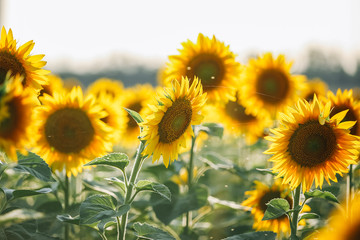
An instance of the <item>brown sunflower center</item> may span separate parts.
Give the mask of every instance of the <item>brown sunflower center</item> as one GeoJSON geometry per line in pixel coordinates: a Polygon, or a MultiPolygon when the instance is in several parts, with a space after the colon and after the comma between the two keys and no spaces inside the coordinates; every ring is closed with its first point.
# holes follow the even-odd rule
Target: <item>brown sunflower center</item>
{"type": "Polygon", "coordinates": [[[346,237],[343,239],[350,240],[356,240],[360,239],[360,222],[355,223],[351,228],[349,232],[348,230],[346,237]]]}
{"type": "Polygon", "coordinates": [[[200,79],[203,86],[204,91],[210,91],[215,88],[218,87],[223,79],[225,73],[223,63],[218,56],[211,54],[205,53],[197,56],[192,59],[189,63],[187,69],[187,74],[188,78],[193,79],[195,75],[200,79]]]}
{"type": "MultiPolygon", "coordinates": [[[[275,191],[271,191],[267,192],[260,198],[259,203],[259,207],[264,214],[266,210],[267,209],[267,205],[266,204],[273,199],[277,198],[281,198],[281,192],[276,190],[275,191]]],[[[291,209],[292,207],[292,199],[288,196],[284,198],[288,201],[291,209]]],[[[286,215],[279,217],[280,218],[286,217],[286,215]]]]}
{"type": "Polygon", "coordinates": [[[261,99],[265,102],[268,102],[272,104],[276,104],[282,102],[287,95],[289,90],[289,80],[287,76],[282,72],[278,70],[274,69],[269,69],[264,71],[263,71],[257,80],[256,86],[256,90],[259,97],[261,99]]]}
{"type": "Polygon", "coordinates": [[[0,51],[0,84],[2,84],[4,82],[6,74],[10,69],[13,76],[14,76],[17,74],[23,75],[25,80],[26,76],[26,72],[25,69],[19,60],[12,54],[7,51],[0,51]]]}
{"type": "MultiPolygon", "coordinates": [[[[340,106],[334,106],[333,110],[331,111],[330,116],[331,117],[338,113],[349,109],[349,110],[346,115],[342,121],[342,122],[347,121],[356,121],[358,120],[353,109],[343,105],[338,105],[340,106]]],[[[356,122],[356,124],[350,129],[350,133],[354,135],[358,135],[359,137],[359,131],[358,122],[356,122]]]]}
{"type": "Polygon", "coordinates": [[[232,118],[242,123],[247,123],[255,120],[256,119],[253,115],[249,115],[245,113],[245,108],[237,102],[230,101],[226,104],[225,109],[226,113],[232,118]]]}
{"type": "Polygon", "coordinates": [[[17,100],[17,98],[14,98],[13,100],[7,103],[8,112],[9,116],[3,119],[0,119],[0,136],[3,138],[10,138],[14,137],[14,131],[15,131],[19,128],[20,120],[20,108],[19,104],[21,100],[17,100]]]}
{"type": "MultiPolygon", "coordinates": [[[[142,108],[142,106],[140,102],[136,102],[132,104],[127,108],[130,109],[139,113],[142,108]]],[[[129,120],[128,124],[128,128],[132,129],[133,128],[138,128],[138,126],[135,120],[129,115],[128,116],[129,120]]]]}
{"type": "Polygon", "coordinates": [[[192,107],[190,101],[186,99],[182,98],[183,99],[178,99],[174,101],[172,106],[168,108],[159,124],[158,131],[159,137],[159,141],[163,143],[171,143],[179,138],[186,130],[191,123],[192,113],[192,107]]]}
{"type": "Polygon", "coordinates": [[[337,146],[336,137],[331,127],[326,124],[322,125],[317,121],[309,121],[304,124],[299,124],[298,128],[293,134],[290,139],[288,147],[288,150],[294,161],[300,165],[306,167],[313,167],[326,161],[330,159],[337,146]]]}
{"type": "Polygon", "coordinates": [[[46,138],[50,146],[61,152],[66,153],[79,153],[83,149],[89,145],[93,138],[95,132],[90,120],[86,113],[79,109],[71,108],[64,108],[56,111],[48,117],[45,126],[45,130],[46,138]]]}
{"type": "Polygon", "coordinates": [[[319,94],[313,91],[309,93],[303,98],[308,102],[309,102],[313,101],[314,95],[314,94],[318,94],[316,95],[319,96],[319,94]]]}

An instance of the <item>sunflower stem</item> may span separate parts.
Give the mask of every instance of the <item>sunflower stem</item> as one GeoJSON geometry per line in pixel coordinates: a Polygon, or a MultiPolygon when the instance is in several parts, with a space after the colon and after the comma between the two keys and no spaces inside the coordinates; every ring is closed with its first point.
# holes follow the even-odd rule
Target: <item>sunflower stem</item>
{"type": "Polygon", "coordinates": [[[346,202],[346,208],[348,215],[349,213],[349,205],[351,201],[353,193],[353,184],[354,186],[353,179],[353,164],[350,164],[349,171],[347,177],[347,185],[346,202]]]}
{"type": "MultiPolygon", "coordinates": [[[[66,171],[65,174],[65,178],[64,195],[64,211],[67,212],[69,208],[69,194],[70,190],[69,177],[68,178],[66,171]]],[[[65,223],[65,226],[64,239],[67,240],[69,239],[69,223],[65,223]]]]}
{"type": "Polygon", "coordinates": [[[300,211],[301,211],[299,203],[300,203],[300,197],[301,187],[301,183],[296,189],[294,194],[293,197],[293,207],[294,211],[292,215],[292,219],[290,227],[291,227],[291,234],[290,239],[293,240],[298,240],[297,233],[298,219],[300,211]],[[298,210],[295,210],[296,209],[298,210]]]}
{"type": "MultiPolygon", "coordinates": [[[[134,188],[135,182],[137,178],[144,160],[146,158],[142,156],[142,153],[145,147],[145,143],[144,141],[140,141],[139,147],[138,147],[134,164],[131,173],[128,186],[127,187],[124,202],[124,204],[131,204],[132,197],[132,193],[134,188]]],[[[122,215],[121,220],[120,228],[121,232],[121,235],[119,239],[125,240],[127,222],[128,220],[128,211],[126,214],[122,215]]]]}
{"type": "MultiPolygon", "coordinates": [[[[197,135],[194,128],[193,127],[194,135],[192,138],[190,153],[189,165],[188,170],[188,190],[189,192],[192,188],[193,178],[194,158],[194,152],[195,142],[197,135]]],[[[191,213],[189,210],[186,214],[186,223],[184,231],[187,234],[189,230],[189,226],[191,225],[191,217],[192,219],[191,213]]]]}

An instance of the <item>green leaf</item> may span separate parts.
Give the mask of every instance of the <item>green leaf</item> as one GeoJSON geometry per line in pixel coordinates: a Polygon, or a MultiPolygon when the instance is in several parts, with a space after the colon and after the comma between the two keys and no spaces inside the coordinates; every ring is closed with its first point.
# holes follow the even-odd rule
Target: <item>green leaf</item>
{"type": "Polygon", "coordinates": [[[34,196],[36,195],[48,193],[53,191],[52,190],[51,188],[41,188],[43,189],[35,190],[19,190],[9,189],[5,189],[5,192],[7,196],[8,200],[12,200],[18,198],[30,196],[34,196]]]}
{"type": "Polygon", "coordinates": [[[115,207],[114,200],[111,196],[105,195],[95,195],[88,197],[85,201],[81,203],[80,208],[80,224],[92,224],[99,221],[103,218],[105,217],[109,217],[115,215],[115,207]]]}
{"type": "Polygon", "coordinates": [[[127,155],[123,153],[111,153],[102,157],[97,158],[91,161],[84,165],[84,166],[97,165],[105,165],[115,167],[123,171],[125,170],[129,163],[129,160],[127,155]]]}
{"type": "Polygon", "coordinates": [[[3,227],[4,227],[17,223],[23,222],[27,220],[32,219],[40,218],[44,216],[44,214],[40,213],[30,209],[15,209],[15,210],[8,212],[2,215],[1,214],[0,223],[0,228],[3,227]]]}
{"type": "Polygon", "coordinates": [[[275,177],[276,173],[275,173],[270,169],[266,169],[256,168],[256,170],[264,174],[264,175],[269,174],[274,175],[275,177]]]}
{"type": "Polygon", "coordinates": [[[5,170],[8,166],[7,164],[3,164],[0,160],[0,178],[1,176],[5,170]]]}
{"type": "Polygon", "coordinates": [[[105,180],[107,180],[113,183],[121,188],[124,192],[126,191],[126,187],[124,182],[121,180],[115,177],[110,177],[112,178],[105,178],[105,180]]]}
{"type": "Polygon", "coordinates": [[[51,170],[45,161],[39,156],[33,153],[29,152],[30,153],[26,156],[22,155],[18,152],[18,164],[13,169],[22,172],[26,172],[39,179],[46,182],[55,182],[51,175],[52,174],[51,170]]]}
{"type": "Polygon", "coordinates": [[[7,198],[5,193],[3,189],[1,187],[0,190],[0,215],[2,211],[5,206],[6,206],[7,202],[7,198]]]}
{"type": "Polygon", "coordinates": [[[202,125],[198,126],[198,130],[201,131],[206,132],[208,135],[218,137],[221,139],[223,135],[224,129],[223,125],[216,123],[203,123],[202,125]]]}
{"type": "Polygon", "coordinates": [[[127,108],[124,108],[130,115],[138,124],[143,122],[143,120],[140,114],[135,111],[132,110],[127,108]]]}
{"type": "Polygon", "coordinates": [[[315,198],[319,198],[326,199],[326,200],[334,202],[339,203],[339,202],[335,196],[330,192],[326,191],[323,191],[316,189],[310,192],[305,192],[305,198],[306,200],[314,197],[315,198]]]}
{"type": "Polygon", "coordinates": [[[290,206],[287,200],[280,198],[274,198],[276,199],[272,199],[269,203],[266,204],[267,206],[264,216],[262,220],[266,220],[275,219],[282,216],[288,212],[290,208],[290,206]]]}
{"type": "Polygon", "coordinates": [[[222,240],[275,240],[276,236],[276,233],[269,231],[266,231],[262,232],[252,232],[235,235],[228,237],[222,240]]]}
{"type": "Polygon", "coordinates": [[[231,161],[225,158],[214,152],[209,152],[204,154],[200,157],[199,158],[200,160],[208,165],[212,168],[216,170],[228,170],[233,169],[234,165],[231,161]]]}
{"type": "Polygon", "coordinates": [[[303,213],[305,214],[300,214],[299,219],[300,222],[302,219],[317,219],[321,217],[317,214],[315,213],[303,213]]]}
{"type": "Polygon", "coordinates": [[[163,184],[158,183],[147,180],[141,180],[137,182],[136,186],[135,186],[137,191],[143,191],[147,190],[148,191],[152,191],[158,194],[163,197],[169,201],[171,201],[171,193],[168,187],[163,184]]]}
{"type": "Polygon", "coordinates": [[[207,199],[209,194],[207,186],[199,185],[195,185],[188,193],[184,194],[179,194],[179,187],[174,183],[166,183],[167,187],[171,190],[172,197],[172,201],[168,202],[153,194],[150,201],[154,204],[153,208],[158,219],[162,221],[166,225],[170,223],[174,219],[187,212],[198,209],[207,204],[207,199]]]}
{"type": "Polygon", "coordinates": [[[71,223],[71,224],[80,225],[80,216],[73,217],[68,214],[63,214],[65,215],[57,215],[57,219],[62,222],[71,223]]]}
{"type": "Polygon", "coordinates": [[[175,240],[175,238],[167,232],[164,231],[160,229],[145,223],[141,223],[138,222],[134,223],[133,227],[137,233],[137,236],[143,238],[151,240],[175,240]]]}

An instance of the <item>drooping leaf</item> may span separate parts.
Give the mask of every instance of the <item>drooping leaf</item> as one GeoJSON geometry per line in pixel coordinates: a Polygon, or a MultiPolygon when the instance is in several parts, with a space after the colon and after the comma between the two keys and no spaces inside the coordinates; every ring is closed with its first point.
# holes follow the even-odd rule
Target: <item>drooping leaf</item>
{"type": "Polygon", "coordinates": [[[234,166],[234,164],[229,160],[225,158],[214,152],[209,152],[205,154],[204,154],[200,157],[199,158],[200,160],[208,165],[212,168],[216,170],[220,170],[220,169],[224,170],[228,170],[233,168],[234,166]]]}
{"type": "Polygon", "coordinates": [[[102,157],[96,158],[93,160],[84,165],[84,166],[97,165],[105,165],[115,167],[123,171],[125,170],[129,163],[129,160],[127,155],[123,153],[111,153],[102,157]]]}
{"type": "Polygon", "coordinates": [[[141,223],[138,222],[134,223],[133,227],[137,233],[137,236],[143,238],[151,240],[175,240],[175,238],[170,234],[160,229],[150,225],[146,223],[141,223]]]}
{"type": "Polygon", "coordinates": [[[306,200],[312,198],[319,198],[326,199],[326,200],[334,202],[339,203],[339,202],[335,196],[330,192],[326,191],[322,191],[318,189],[316,189],[314,190],[309,192],[305,192],[305,196],[306,200]]]}
{"type": "Polygon", "coordinates": [[[299,219],[299,221],[303,219],[317,219],[321,217],[317,214],[315,213],[302,213],[304,214],[300,214],[299,219]]]}
{"type": "Polygon", "coordinates": [[[276,236],[276,233],[270,231],[266,231],[262,232],[258,231],[260,232],[252,232],[240,234],[225,238],[225,239],[222,240],[275,240],[276,236]]]}
{"type": "Polygon", "coordinates": [[[272,199],[269,203],[265,204],[267,205],[267,208],[264,214],[264,216],[262,220],[266,220],[275,219],[279,217],[280,217],[288,212],[290,208],[290,206],[287,200],[280,198],[274,198],[276,199],[272,199]]]}
{"type": "Polygon", "coordinates": [[[80,216],[73,217],[68,214],[63,214],[65,215],[57,215],[57,219],[62,222],[71,223],[71,224],[80,225],[80,216]]]}
{"type": "Polygon", "coordinates": [[[147,180],[141,180],[137,182],[136,186],[135,186],[137,191],[152,191],[158,194],[168,200],[171,201],[171,193],[169,189],[166,185],[154,182],[147,180]]]}
{"type": "Polygon", "coordinates": [[[43,181],[50,182],[55,182],[51,175],[51,170],[45,161],[39,156],[31,152],[26,156],[22,155],[23,154],[18,153],[18,164],[13,169],[22,172],[26,172],[39,179],[43,181]]]}
{"type": "Polygon", "coordinates": [[[140,124],[139,123],[143,122],[143,120],[140,114],[135,111],[132,110],[127,108],[124,108],[136,122],[136,123],[140,124]]]}
{"type": "Polygon", "coordinates": [[[201,125],[197,126],[199,131],[202,131],[207,133],[208,135],[218,137],[221,139],[223,135],[224,129],[223,125],[216,123],[204,123],[201,125]]]}
{"type": "Polygon", "coordinates": [[[52,189],[50,188],[41,188],[43,189],[33,190],[20,190],[8,189],[4,189],[8,200],[12,200],[17,198],[31,196],[52,192],[52,189]]]}

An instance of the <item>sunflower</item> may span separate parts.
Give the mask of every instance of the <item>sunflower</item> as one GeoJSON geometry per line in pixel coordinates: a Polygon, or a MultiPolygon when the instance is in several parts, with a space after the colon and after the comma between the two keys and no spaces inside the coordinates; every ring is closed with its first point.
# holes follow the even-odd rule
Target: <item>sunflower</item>
{"type": "MultiPolygon", "coordinates": [[[[255,185],[255,190],[247,191],[244,193],[249,197],[241,203],[244,206],[251,207],[251,212],[254,217],[253,229],[255,229],[258,231],[272,231],[278,234],[283,233],[287,235],[290,233],[290,223],[288,217],[284,215],[278,218],[269,220],[262,220],[267,207],[266,203],[275,198],[282,198],[288,201],[291,209],[293,202],[290,189],[288,185],[282,184],[280,179],[277,179],[271,187],[264,184],[259,181],[254,181],[255,185]]],[[[305,205],[302,211],[308,211],[310,210],[309,206],[305,205]]],[[[305,222],[301,220],[300,224],[303,226],[305,222]]]]}
{"type": "Polygon", "coordinates": [[[301,91],[301,96],[299,97],[303,98],[309,102],[313,99],[314,94],[315,94],[319,97],[317,98],[325,97],[328,90],[328,85],[323,81],[319,78],[317,78],[307,81],[305,81],[305,86],[303,91],[301,91]]]}
{"type": "Polygon", "coordinates": [[[324,177],[330,185],[330,180],[337,182],[336,173],[341,174],[347,172],[349,164],[357,163],[355,162],[358,153],[356,149],[360,143],[355,136],[351,135],[349,129],[356,123],[351,121],[341,122],[346,114],[346,110],[335,115],[330,118],[330,109],[331,103],[329,102],[324,106],[315,95],[311,104],[300,98],[294,108],[288,108],[287,114],[281,114],[281,124],[279,128],[269,130],[275,135],[264,137],[268,140],[273,142],[265,153],[274,155],[268,160],[274,162],[273,172],[278,173],[277,177],[283,177],[283,183],[289,183],[292,189],[296,188],[302,182],[304,192],[309,190],[315,179],[315,186],[323,186],[324,177]]]}
{"type": "Polygon", "coordinates": [[[48,82],[48,83],[42,86],[44,88],[42,89],[41,90],[39,96],[41,96],[46,93],[47,94],[53,96],[54,92],[62,91],[66,91],[65,90],[63,86],[63,81],[60,77],[56,75],[51,74],[47,76],[48,82]]]}
{"type": "Polygon", "coordinates": [[[266,53],[262,56],[260,56],[256,59],[250,59],[248,66],[246,67],[242,76],[242,91],[241,98],[243,99],[243,103],[247,110],[246,114],[252,114],[256,116],[262,116],[269,115],[274,118],[276,118],[278,112],[284,110],[286,106],[292,105],[298,98],[298,93],[303,87],[303,83],[305,80],[305,76],[299,75],[291,75],[290,70],[292,63],[287,63],[284,55],[280,55],[275,59],[271,53],[266,53]]]}
{"type": "Polygon", "coordinates": [[[80,87],[75,87],[69,92],[56,92],[51,96],[46,94],[40,98],[42,105],[37,108],[35,113],[36,119],[36,128],[35,136],[37,143],[33,151],[43,157],[44,159],[52,169],[62,171],[64,167],[68,176],[75,175],[82,170],[82,165],[96,157],[98,157],[112,150],[112,144],[110,139],[112,128],[110,127],[101,120],[107,116],[100,106],[95,104],[94,98],[91,95],[83,99],[83,94],[80,87]]]}
{"type": "Polygon", "coordinates": [[[230,100],[226,102],[222,102],[215,105],[206,105],[206,114],[205,121],[211,121],[221,123],[224,125],[225,131],[229,134],[236,136],[245,136],[246,143],[250,145],[254,144],[259,139],[264,137],[264,130],[272,124],[272,120],[267,117],[260,118],[260,117],[249,114],[246,113],[246,109],[243,104],[241,99],[239,97],[239,92],[237,92],[237,96],[234,102],[230,100]]]}
{"type": "Polygon", "coordinates": [[[173,88],[169,88],[164,91],[163,96],[161,96],[157,99],[158,103],[157,105],[150,105],[152,112],[141,125],[145,128],[141,134],[142,139],[146,141],[146,147],[143,152],[143,155],[153,155],[153,162],[159,160],[162,154],[164,165],[168,168],[169,163],[177,159],[179,153],[180,147],[186,147],[186,139],[194,135],[192,128],[192,125],[196,125],[200,124],[203,117],[200,112],[202,107],[206,101],[206,93],[203,93],[202,87],[197,77],[196,76],[189,86],[189,79],[186,77],[181,79],[181,82],[175,81],[173,83],[173,88]]]}
{"type": "Polygon", "coordinates": [[[328,92],[327,97],[331,102],[332,110],[330,114],[330,118],[331,117],[340,112],[348,109],[348,111],[343,120],[344,121],[357,121],[354,126],[350,129],[350,133],[354,135],[360,136],[360,127],[359,123],[360,119],[360,102],[356,101],[354,101],[353,97],[353,93],[351,89],[349,90],[344,90],[343,92],[339,89],[338,89],[335,96],[333,92],[329,91],[328,92]]]}
{"type": "Polygon", "coordinates": [[[190,82],[190,86],[196,75],[200,79],[203,89],[208,95],[209,100],[224,100],[232,97],[234,92],[234,88],[238,81],[241,70],[241,66],[235,59],[235,54],[230,51],[228,46],[216,39],[214,35],[212,39],[200,33],[197,39],[197,43],[194,43],[189,40],[186,42],[182,43],[183,49],[179,49],[180,55],[175,55],[169,56],[169,62],[165,70],[158,75],[163,79],[161,81],[164,86],[169,86],[174,79],[180,81],[182,76],[186,76],[190,82]]]}
{"type": "Polygon", "coordinates": [[[107,78],[100,78],[88,86],[87,90],[87,94],[92,94],[96,96],[97,98],[103,92],[111,96],[114,99],[121,95],[123,91],[123,85],[121,81],[107,78]]]}
{"type": "Polygon", "coordinates": [[[39,103],[34,92],[27,88],[24,89],[22,83],[24,77],[19,75],[11,76],[8,74],[5,81],[6,86],[2,96],[0,96],[0,150],[5,152],[11,160],[17,160],[16,150],[20,151],[24,154],[26,154],[25,148],[30,147],[32,140],[31,131],[33,119],[33,110],[39,103]]]}
{"type": "Polygon", "coordinates": [[[103,118],[101,118],[101,120],[113,129],[112,132],[112,142],[115,143],[119,143],[121,137],[124,133],[124,131],[128,122],[127,114],[121,109],[119,109],[120,103],[119,99],[114,99],[111,95],[104,93],[106,92],[102,92],[98,95],[97,99],[97,103],[101,105],[103,109],[107,114],[107,116],[103,118]]]}
{"type": "Polygon", "coordinates": [[[140,135],[140,131],[139,127],[133,118],[126,112],[124,108],[130,109],[139,113],[143,117],[149,114],[150,110],[148,106],[153,101],[153,97],[155,94],[155,89],[149,84],[138,84],[133,87],[124,89],[123,92],[119,98],[119,106],[121,107],[121,111],[126,115],[125,128],[121,137],[120,141],[120,145],[129,148],[136,147],[139,141],[138,136],[140,135]]]}
{"type": "Polygon", "coordinates": [[[360,193],[358,192],[354,197],[348,206],[349,210],[347,214],[346,210],[346,206],[345,202],[340,205],[340,207],[335,210],[332,214],[327,225],[322,229],[319,232],[315,233],[306,239],[323,240],[355,240],[360,239],[360,193]]]}
{"type": "Polygon", "coordinates": [[[9,70],[13,76],[17,74],[23,75],[24,77],[22,82],[23,86],[32,88],[39,92],[42,87],[42,85],[47,84],[47,80],[46,76],[50,71],[42,69],[46,64],[46,61],[41,61],[44,55],[30,55],[30,53],[33,48],[35,44],[33,41],[29,41],[21,46],[17,49],[16,45],[16,41],[13,37],[12,31],[13,30],[9,29],[8,34],[6,31],[4,26],[1,31],[0,48],[0,84],[2,84],[6,75],[9,70]]]}

